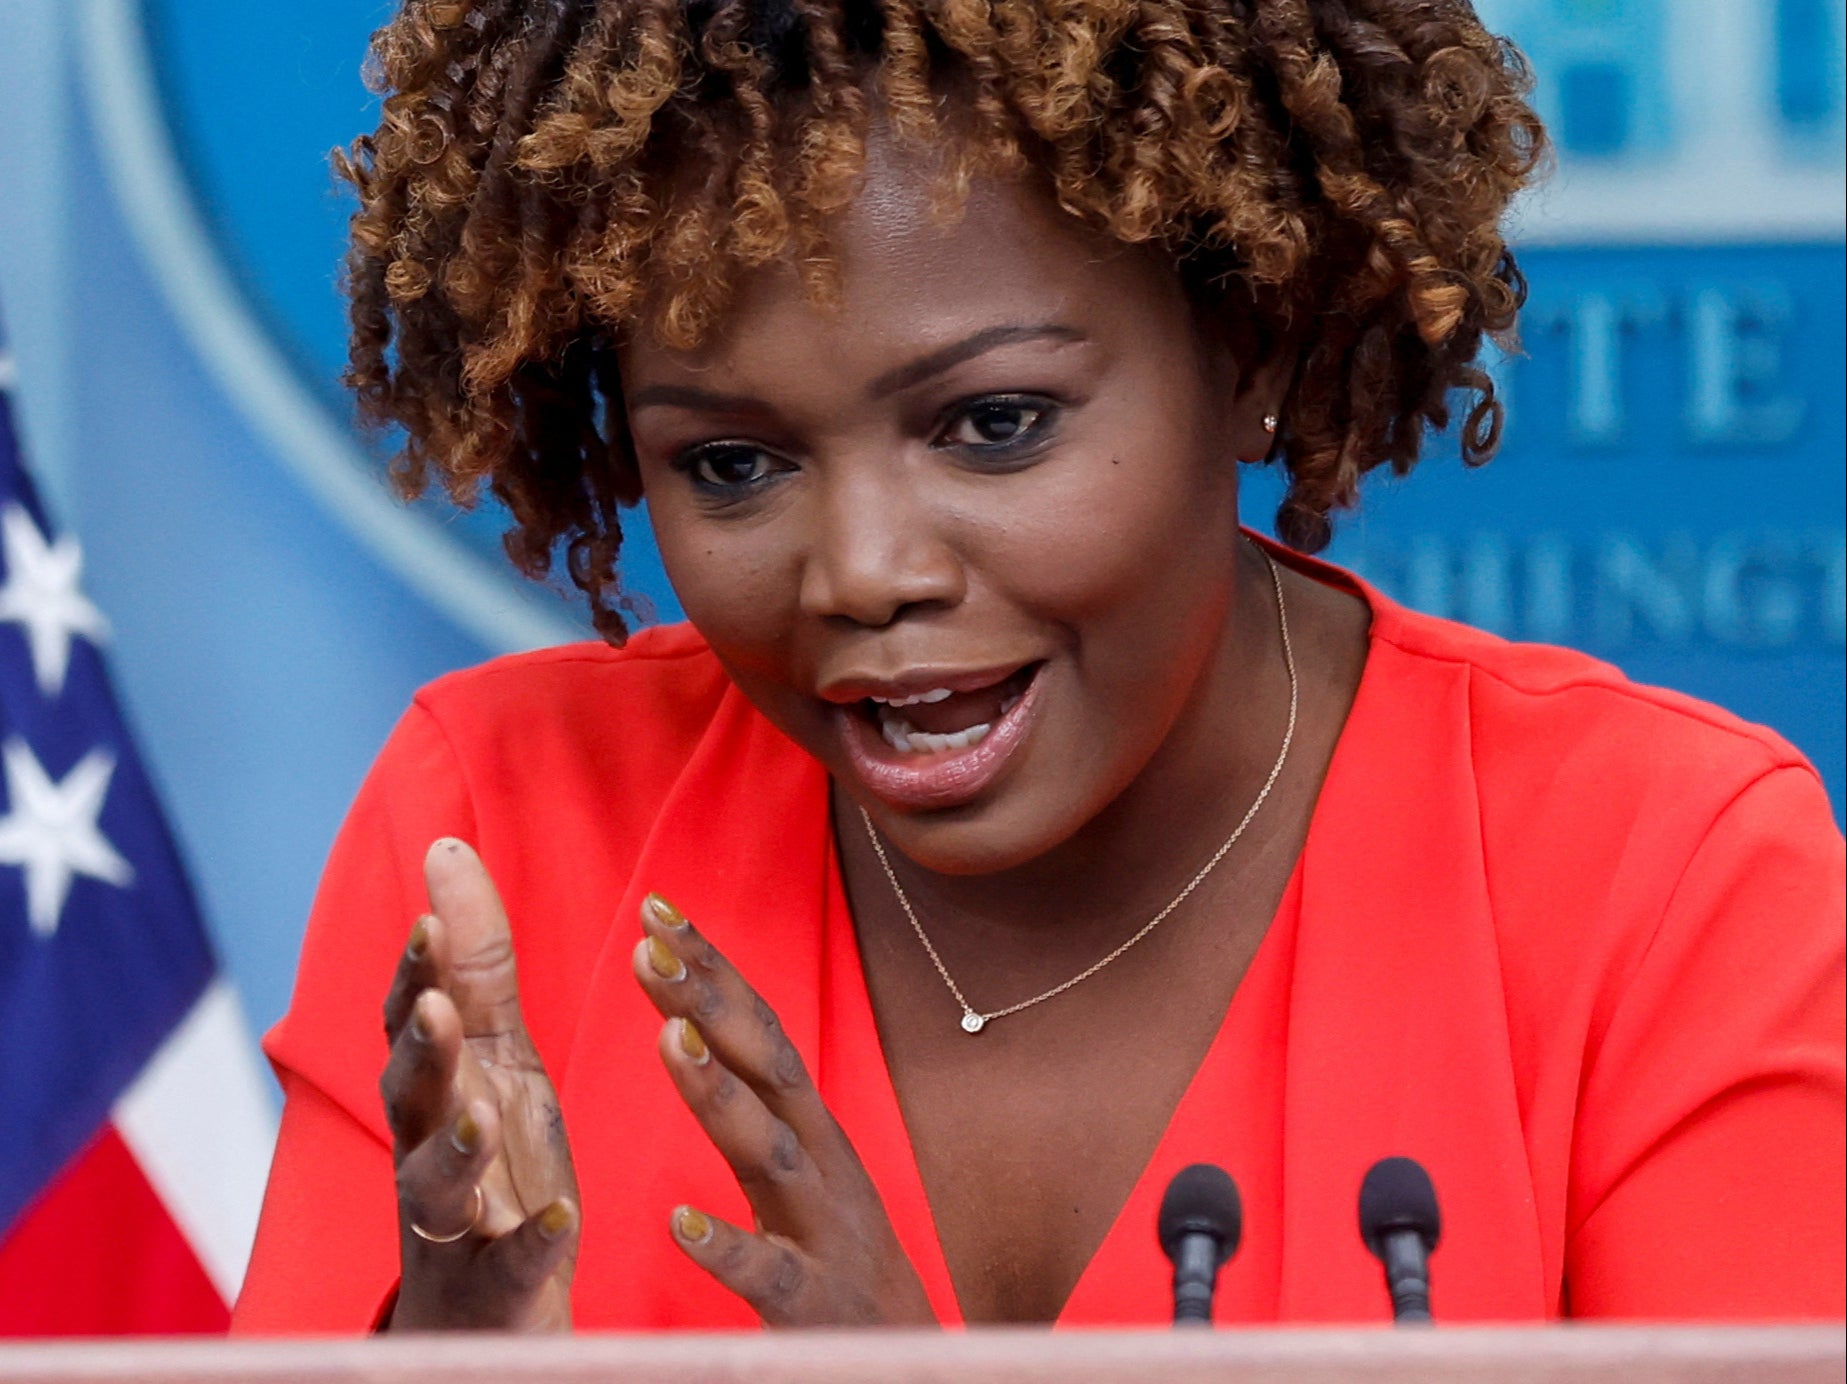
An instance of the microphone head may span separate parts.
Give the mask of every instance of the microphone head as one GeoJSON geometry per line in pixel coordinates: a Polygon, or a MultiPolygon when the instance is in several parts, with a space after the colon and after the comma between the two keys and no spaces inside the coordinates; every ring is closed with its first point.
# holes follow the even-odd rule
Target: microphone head
{"type": "Polygon", "coordinates": [[[1188,1166],[1173,1177],[1162,1199],[1157,1219],[1157,1232],[1161,1246],[1171,1261],[1178,1253],[1182,1237],[1198,1232],[1212,1236],[1218,1244],[1218,1264],[1223,1264],[1231,1257],[1240,1242],[1242,1218],[1240,1197],[1233,1179],[1220,1167],[1203,1163],[1188,1166]]]}
{"type": "Polygon", "coordinates": [[[1365,1175],[1359,1197],[1359,1230],[1369,1250],[1377,1257],[1383,1257],[1382,1236],[1394,1231],[1411,1229],[1418,1234],[1427,1253],[1435,1248],[1440,1238],[1441,1222],[1435,1193],[1430,1177],[1420,1164],[1409,1158],[1396,1156],[1379,1160],[1365,1175]]]}

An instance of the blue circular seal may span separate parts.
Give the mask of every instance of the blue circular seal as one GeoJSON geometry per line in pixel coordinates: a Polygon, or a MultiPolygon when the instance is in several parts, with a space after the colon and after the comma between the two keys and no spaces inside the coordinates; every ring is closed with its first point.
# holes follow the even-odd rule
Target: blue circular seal
{"type": "MultiPolygon", "coordinates": [[[[81,0],[88,99],[117,196],[173,308],[205,362],[304,487],[412,589],[492,649],[530,647],[585,635],[582,601],[562,602],[515,576],[500,547],[509,516],[490,500],[460,517],[438,502],[405,508],[390,497],[381,477],[388,446],[360,436],[341,384],[347,329],[340,275],[354,196],[332,171],[330,153],[377,125],[379,101],[362,79],[370,37],[398,8],[393,0],[327,0],[283,10],[231,0],[81,0]]],[[[626,524],[624,586],[647,610],[678,615],[643,515],[626,524]]]]}

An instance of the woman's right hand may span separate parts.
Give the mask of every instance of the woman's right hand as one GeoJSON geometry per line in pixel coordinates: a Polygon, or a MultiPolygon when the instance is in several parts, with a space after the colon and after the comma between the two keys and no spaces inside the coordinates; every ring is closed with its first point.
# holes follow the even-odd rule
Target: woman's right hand
{"type": "Polygon", "coordinates": [[[557,1097],[522,1018],[510,929],[495,887],[474,850],[456,839],[434,842],[424,864],[431,913],[417,922],[397,970],[383,1013],[391,1053],[380,1086],[395,1142],[402,1276],[389,1330],[477,1328],[567,1331],[580,1222],[576,1179],[557,1097]]]}

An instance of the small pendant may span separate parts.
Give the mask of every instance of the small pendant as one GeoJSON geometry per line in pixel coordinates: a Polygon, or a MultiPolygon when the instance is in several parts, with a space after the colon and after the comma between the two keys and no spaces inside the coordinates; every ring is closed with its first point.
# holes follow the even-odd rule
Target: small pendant
{"type": "Polygon", "coordinates": [[[979,1033],[984,1027],[987,1020],[981,1015],[971,1010],[965,1012],[960,1022],[961,1029],[970,1034],[979,1033]]]}

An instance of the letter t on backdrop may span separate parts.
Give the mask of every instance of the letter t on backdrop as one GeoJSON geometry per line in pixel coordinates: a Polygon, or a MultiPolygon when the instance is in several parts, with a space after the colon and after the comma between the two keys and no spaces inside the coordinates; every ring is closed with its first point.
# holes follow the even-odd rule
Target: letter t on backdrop
{"type": "Polygon", "coordinates": [[[101,656],[108,623],[80,589],[81,553],[70,536],[54,537],[24,469],[10,409],[11,359],[0,336],[0,1336],[223,1331],[249,1255],[273,1140],[273,1119],[235,996],[222,981],[179,856],[123,720],[101,656]]]}

